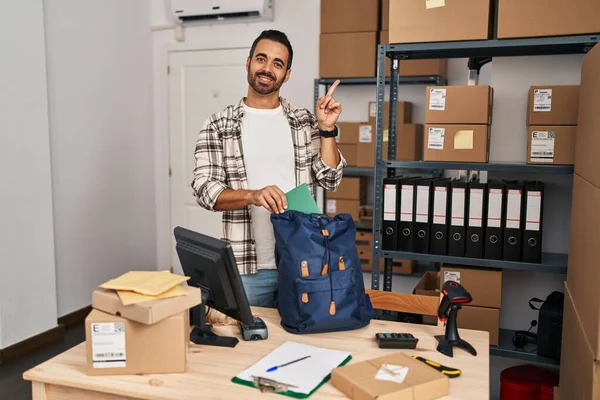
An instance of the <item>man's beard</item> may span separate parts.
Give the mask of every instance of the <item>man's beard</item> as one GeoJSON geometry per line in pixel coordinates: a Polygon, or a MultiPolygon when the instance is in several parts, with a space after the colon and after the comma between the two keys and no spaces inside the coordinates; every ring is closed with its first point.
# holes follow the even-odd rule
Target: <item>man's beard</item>
{"type": "Polygon", "coordinates": [[[264,95],[270,94],[279,90],[283,82],[284,81],[277,81],[277,78],[273,75],[267,72],[259,71],[253,74],[251,73],[248,74],[248,82],[251,87],[258,93],[264,95]],[[266,77],[271,79],[269,83],[260,81],[260,76],[266,77]]]}

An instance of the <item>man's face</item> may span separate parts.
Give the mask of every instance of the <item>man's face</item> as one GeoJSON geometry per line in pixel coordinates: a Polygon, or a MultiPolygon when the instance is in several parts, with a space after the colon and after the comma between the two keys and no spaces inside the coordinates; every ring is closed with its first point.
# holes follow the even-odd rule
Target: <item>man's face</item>
{"type": "Polygon", "coordinates": [[[288,80],[291,71],[287,69],[288,58],[289,54],[287,48],[282,44],[267,39],[263,39],[258,42],[252,57],[247,59],[246,65],[248,84],[258,93],[264,95],[270,94],[279,90],[282,84],[288,80]]]}

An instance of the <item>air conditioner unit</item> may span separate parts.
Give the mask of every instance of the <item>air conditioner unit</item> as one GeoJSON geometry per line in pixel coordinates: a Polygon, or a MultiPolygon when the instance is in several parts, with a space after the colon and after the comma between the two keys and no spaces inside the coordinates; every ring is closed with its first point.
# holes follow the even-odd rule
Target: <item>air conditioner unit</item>
{"type": "Polygon", "coordinates": [[[183,24],[188,23],[205,24],[230,23],[246,23],[255,22],[272,21],[274,17],[273,0],[170,0],[170,8],[173,16],[178,23],[183,24]]]}

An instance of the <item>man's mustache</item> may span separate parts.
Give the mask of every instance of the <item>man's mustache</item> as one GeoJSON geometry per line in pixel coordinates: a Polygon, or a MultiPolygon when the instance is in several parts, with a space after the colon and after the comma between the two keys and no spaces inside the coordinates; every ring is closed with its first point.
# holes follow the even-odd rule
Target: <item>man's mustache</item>
{"type": "Polygon", "coordinates": [[[257,72],[256,75],[257,77],[262,76],[264,76],[271,79],[271,80],[276,81],[276,77],[267,72],[257,72]]]}

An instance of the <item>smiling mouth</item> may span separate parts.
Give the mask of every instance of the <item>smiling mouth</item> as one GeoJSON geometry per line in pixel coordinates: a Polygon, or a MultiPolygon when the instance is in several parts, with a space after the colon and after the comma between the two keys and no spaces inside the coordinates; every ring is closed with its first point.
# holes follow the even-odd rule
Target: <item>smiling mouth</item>
{"type": "Polygon", "coordinates": [[[269,83],[273,81],[274,80],[266,76],[262,75],[258,77],[258,80],[262,82],[269,83]]]}

